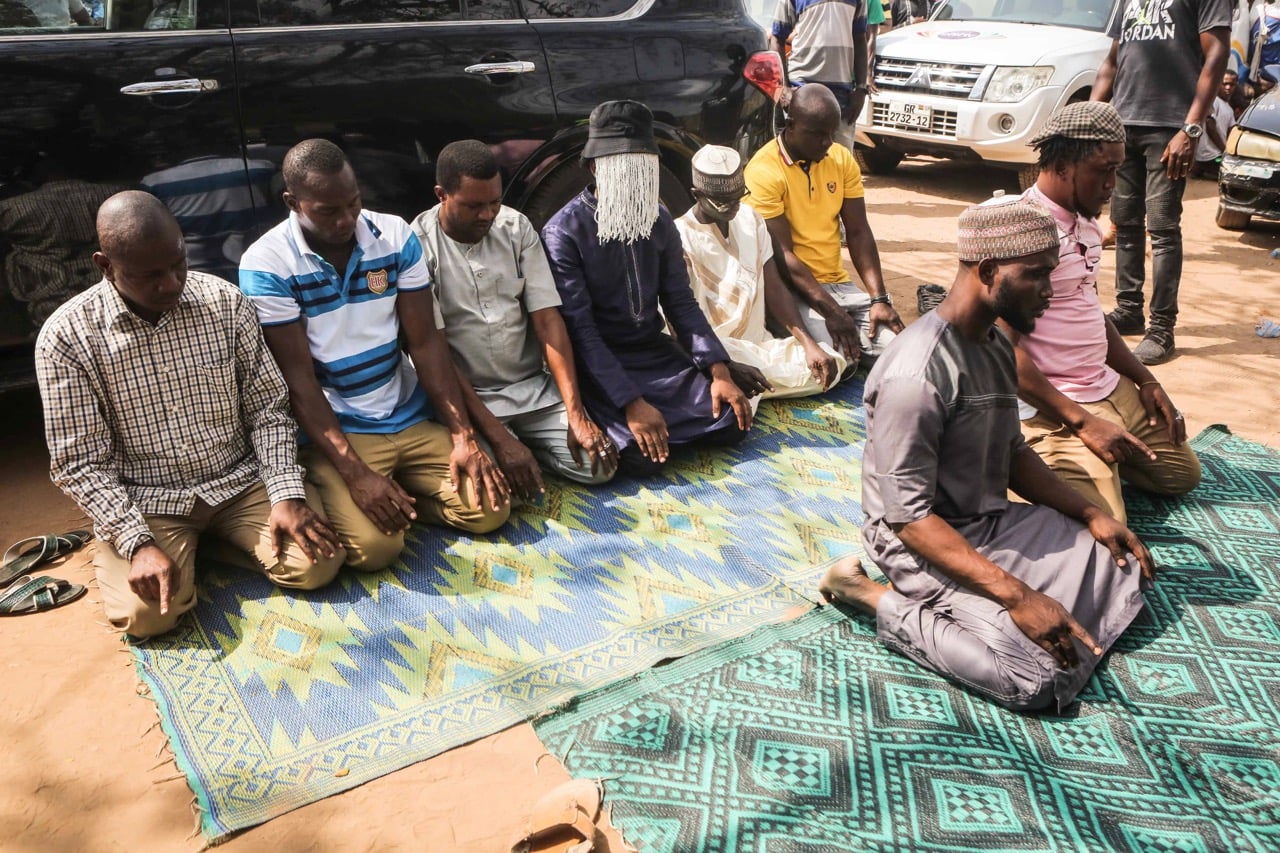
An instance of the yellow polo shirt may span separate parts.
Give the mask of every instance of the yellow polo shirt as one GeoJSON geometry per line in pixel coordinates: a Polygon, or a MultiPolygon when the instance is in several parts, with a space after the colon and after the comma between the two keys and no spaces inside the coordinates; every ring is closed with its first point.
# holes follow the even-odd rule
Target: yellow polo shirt
{"type": "Polygon", "coordinates": [[[836,284],[851,280],[843,267],[838,219],[845,199],[865,197],[861,172],[851,152],[840,143],[833,143],[824,159],[805,168],[790,157],[778,136],[759,150],[745,167],[745,177],[750,193],[745,199],[766,221],[785,215],[790,227],[796,255],[810,270],[820,284],[836,284]]]}

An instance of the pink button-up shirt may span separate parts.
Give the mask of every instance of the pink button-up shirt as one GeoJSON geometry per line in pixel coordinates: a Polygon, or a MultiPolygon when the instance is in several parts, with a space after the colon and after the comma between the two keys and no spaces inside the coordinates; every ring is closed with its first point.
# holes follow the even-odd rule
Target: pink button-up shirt
{"type": "MultiPolygon", "coordinates": [[[[1097,272],[1102,253],[1102,233],[1096,218],[1087,218],[1058,205],[1033,186],[1023,194],[1023,199],[1038,203],[1051,213],[1057,223],[1060,239],[1060,260],[1051,277],[1053,292],[1047,312],[1038,319],[1033,333],[1021,337],[1020,346],[1056,389],[1077,403],[1097,402],[1110,395],[1119,381],[1119,374],[1105,363],[1108,349],[1104,312],[1097,292],[1097,272]]],[[[1025,404],[1020,407],[1023,418],[1034,417],[1035,410],[1025,404]]]]}

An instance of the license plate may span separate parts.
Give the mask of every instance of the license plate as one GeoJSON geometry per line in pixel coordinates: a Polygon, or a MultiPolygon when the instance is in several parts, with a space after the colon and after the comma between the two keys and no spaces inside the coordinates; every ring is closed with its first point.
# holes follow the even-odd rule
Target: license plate
{"type": "Polygon", "coordinates": [[[1265,180],[1269,180],[1273,175],[1275,171],[1271,168],[1259,166],[1251,164],[1242,164],[1235,169],[1240,174],[1246,176],[1265,180]]]}
{"type": "Polygon", "coordinates": [[[929,106],[917,104],[891,101],[887,105],[884,122],[886,126],[914,129],[930,130],[932,120],[932,110],[929,106]]]}

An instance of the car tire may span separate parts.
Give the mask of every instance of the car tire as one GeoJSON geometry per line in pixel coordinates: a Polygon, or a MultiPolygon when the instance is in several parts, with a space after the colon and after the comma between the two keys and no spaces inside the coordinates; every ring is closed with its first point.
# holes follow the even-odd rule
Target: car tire
{"type": "Polygon", "coordinates": [[[1217,210],[1215,221],[1218,227],[1225,230],[1242,231],[1248,228],[1251,221],[1251,215],[1227,209],[1220,203],[1217,210]]]}
{"type": "Polygon", "coordinates": [[[903,158],[904,154],[883,145],[872,148],[858,147],[854,153],[860,168],[865,172],[877,175],[887,175],[896,170],[903,158]]]}
{"type": "MultiPolygon", "coordinates": [[[[591,182],[591,174],[577,159],[558,167],[533,190],[523,208],[523,212],[539,232],[547,221],[591,182]]],[[[659,185],[660,199],[674,217],[679,217],[692,206],[693,202],[690,192],[676,175],[664,165],[659,166],[659,185]]]]}

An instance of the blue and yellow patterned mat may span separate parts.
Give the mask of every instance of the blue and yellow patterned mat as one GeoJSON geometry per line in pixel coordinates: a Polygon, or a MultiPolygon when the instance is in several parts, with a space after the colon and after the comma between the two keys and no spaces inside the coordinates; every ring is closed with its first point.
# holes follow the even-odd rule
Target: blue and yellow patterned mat
{"type": "Polygon", "coordinates": [[[576,777],[603,777],[614,822],[642,853],[848,853],[854,851],[1128,851],[1139,853],[1254,853],[1280,850],[1280,455],[1215,428],[1194,440],[1204,464],[1204,481],[1192,498],[1181,502],[1128,494],[1131,522],[1164,567],[1147,610],[1127,632],[1067,716],[1013,714],[965,692],[879,646],[870,621],[828,607],[635,676],[535,723],[538,734],[576,777]]]}
{"type": "Polygon", "coordinates": [[[165,638],[134,646],[138,669],[158,703],[163,727],[203,810],[205,835],[212,840],[510,726],[671,657],[685,655],[808,607],[823,566],[860,546],[860,465],[864,428],[860,380],[819,399],[764,403],[749,438],[739,448],[707,450],[679,458],[665,477],[648,481],[626,480],[593,490],[551,482],[541,505],[524,508],[496,535],[473,539],[436,528],[415,527],[402,564],[377,575],[344,572],[332,587],[310,594],[284,593],[250,572],[225,568],[200,574],[200,605],[165,638]]]}

